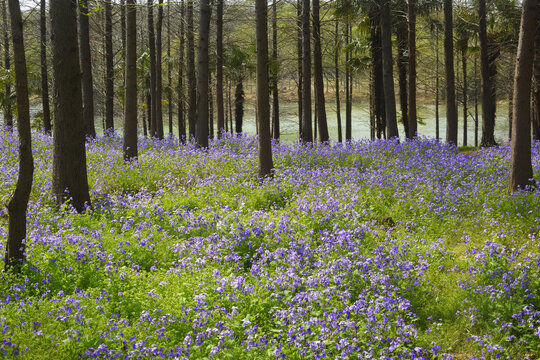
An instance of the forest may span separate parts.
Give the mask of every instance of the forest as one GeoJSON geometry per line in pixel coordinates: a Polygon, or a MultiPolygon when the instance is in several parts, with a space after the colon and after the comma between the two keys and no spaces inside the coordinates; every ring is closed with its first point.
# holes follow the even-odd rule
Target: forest
{"type": "Polygon", "coordinates": [[[0,0],[0,250],[4,255],[4,271],[0,273],[0,358],[36,359],[537,359],[540,355],[540,7],[539,0],[138,0],[0,0]]]}

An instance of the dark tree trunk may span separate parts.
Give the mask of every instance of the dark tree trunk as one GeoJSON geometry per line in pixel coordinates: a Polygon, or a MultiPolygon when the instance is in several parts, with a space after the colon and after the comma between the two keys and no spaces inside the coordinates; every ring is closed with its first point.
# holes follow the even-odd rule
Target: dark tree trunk
{"type": "Polygon", "coordinates": [[[299,138],[303,140],[303,69],[302,28],[302,0],[297,0],[297,40],[298,80],[298,100],[299,138]]]}
{"type": "Polygon", "coordinates": [[[93,84],[91,52],[90,47],[89,22],[88,0],[79,0],[79,30],[80,52],[80,67],[82,74],[82,85],[83,107],[84,130],[86,137],[95,137],[94,110],[93,84]]]}
{"type": "Polygon", "coordinates": [[[436,133],[436,139],[439,140],[440,138],[440,130],[439,107],[439,53],[439,34],[437,29],[436,32],[436,67],[435,74],[436,78],[435,93],[435,111],[436,133]]]}
{"type": "Polygon", "coordinates": [[[492,89],[493,87],[491,83],[492,79],[490,75],[489,62],[489,49],[486,26],[486,0],[478,0],[479,31],[480,53],[481,78],[482,80],[481,87],[482,113],[482,135],[481,146],[488,147],[496,145],[494,137],[494,126],[495,122],[494,103],[495,100],[492,96],[492,89]]]}
{"type": "Polygon", "coordinates": [[[48,73],[46,49],[47,40],[46,21],[46,5],[45,0],[41,0],[40,7],[40,55],[41,63],[40,61],[41,77],[43,122],[43,128],[45,133],[50,134],[52,129],[51,122],[49,96],[48,73]]]}
{"type": "Polygon", "coordinates": [[[209,0],[200,0],[200,6],[199,29],[198,47],[197,88],[197,121],[196,140],[199,147],[208,148],[208,138],[209,134],[208,123],[208,104],[209,62],[208,48],[209,42],[209,35],[211,15],[209,0]]]}
{"type": "Polygon", "coordinates": [[[150,134],[151,137],[158,137],[157,116],[157,95],[156,62],[155,39],[153,19],[153,0],[148,0],[147,4],[148,8],[148,15],[147,19],[148,31],[149,48],[150,66],[150,92],[151,102],[149,122],[150,134]]]}
{"type": "MultiPolygon", "coordinates": [[[[533,115],[532,120],[533,136],[534,140],[540,140],[540,17],[537,13],[537,24],[535,40],[534,70],[533,77],[534,82],[533,83],[533,115]]],[[[539,11],[537,8],[537,12],[539,11]]]]}
{"type": "Polygon", "coordinates": [[[345,93],[346,97],[345,102],[346,102],[345,125],[345,140],[349,142],[352,138],[352,103],[351,84],[351,73],[349,65],[349,61],[351,56],[349,48],[350,40],[350,33],[349,29],[350,27],[349,23],[345,23],[345,35],[346,57],[345,85],[345,93]]]}
{"type": "Polygon", "coordinates": [[[385,138],[386,123],[385,120],[385,109],[383,81],[382,64],[382,46],[381,39],[379,14],[375,7],[371,7],[369,11],[370,25],[371,49],[371,83],[370,90],[372,98],[374,115],[376,128],[376,135],[378,139],[385,138]]]}
{"type": "Polygon", "coordinates": [[[467,129],[468,123],[468,112],[467,93],[468,89],[467,76],[467,60],[466,56],[467,50],[467,45],[462,51],[462,62],[463,84],[463,146],[467,146],[468,139],[467,138],[468,132],[467,134],[468,127],[467,129]]]}
{"type": "Polygon", "coordinates": [[[385,102],[385,109],[386,121],[387,135],[389,139],[399,137],[396,115],[396,107],[394,85],[393,77],[392,56],[391,27],[390,0],[381,0],[381,12],[380,16],[381,26],[382,51],[383,69],[383,82],[385,102]]]}
{"type": "Polygon", "coordinates": [[[31,136],[26,62],[25,55],[22,17],[18,0],[9,0],[9,8],[11,16],[11,27],[13,42],[15,77],[15,85],[18,114],[17,124],[19,140],[19,172],[15,190],[8,204],[8,212],[9,220],[5,262],[6,268],[15,267],[24,261],[25,256],[24,252],[25,248],[24,240],[26,239],[26,213],[33,180],[33,172],[34,168],[31,143],[31,136]]]}
{"type": "Polygon", "coordinates": [[[279,139],[280,137],[279,99],[278,82],[278,55],[277,32],[277,9],[276,0],[273,0],[272,5],[273,14],[272,21],[272,58],[274,66],[271,83],[272,89],[272,99],[273,103],[272,110],[272,135],[274,139],[279,139]]]}
{"type": "Polygon", "coordinates": [[[236,133],[240,135],[242,132],[243,119],[244,109],[244,96],[243,83],[240,79],[236,86],[235,95],[235,127],[236,133]]]}
{"type": "Polygon", "coordinates": [[[225,130],[224,109],[224,98],[223,75],[223,14],[224,0],[217,0],[216,34],[216,99],[217,121],[217,133],[219,139],[225,130]]]}
{"type": "Polygon", "coordinates": [[[474,62],[474,101],[475,115],[474,119],[475,125],[475,130],[474,134],[475,142],[475,147],[478,147],[478,130],[479,126],[478,115],[478,86],[477,65],[477,58],[475,55],[474,62]]]}
{"type": "Polygon", "coordinates": [[[444,0],[444,23],[445,37],[444,41],[445,59],[446,89],[446,114],[447,120],[446,125],[446,142],[457,146],[458,122],[455,88],[455,81],[453,53],[453,39],[452,0],[444,0]]]}
{"type": "Polygon", "coordinates": [[[407,76],[408,49],[406,24],[400,23],[398,27],[396,36],[397,38],[397,45],[398,51],[397,64],[398,78],[399,92],[400,104],[401,118],[404,128],[406,138],[412,138],[412,136],[409,132],[408,107],[407,76]]]}
{"type": "Polygon", "coordinates": [[[82,115],[83,111],[81,89],[81,77],[77,36],[77,1],[50,0],[51,34],[54,89],[54,98],[53,157],[52,188],[56,201],[59,206],[69,199],[71,204],[78,212],[82,212],[90,203],[86,163],[84,123],[82,115]]]}
{"type": "Polygon", "coordinates": [[[336,17],[335,24],[335,45],[334,54],[335,76],[335,81],[336,103],[336,115],[337,119],[338,141],[340,144],[343,140],[342,135],[341,112],[340,92],[339,81],[339,54],[340,50],[339,35],[339,22],[336,17]]]}
{"type": "MultiPolygon", "coordinates": [[[[4,51],[4,68],[9,70],[11,61],[10,57],[9,42],[9,34],[8,30],[9,24],[7,15],[6,0],[2,0],[2,13],[3,29],[4,51]]],[[[13,128],[13,120],[12,109],[10,101],[8,100],[5,106],[4,111],[4,124],[6,127],[13,128]]],[[[8,82],[5,88],[6,95],[9,97],[11,93],[11,87],[8,82]]]]}
{"type": "Polygon", "coordinates": [[[408,134],[409,138],[415,138],[417,135],[417,124],[416,101],[416,0],[408,0],[408,69],[409,73],[408,92],[408,103],[409,101],[408,118],[409,125],[408,134]]]}
{"type": "Polygon", "coordinates": [[[520,188],[524,189],[527,185],[531,185],[533,176],[532,162],[531,157],[531,132],[530,101],[532,73],[533,69],[535,36],[535,32],[537,27],[538,5],[538,0],[524,0],[522,6],[522,14],[518,47],[514,85],[514,116],[511,145],[510,173],[509,182],[509,191],[514,192],[520,188]]]}
{"type": "Polygon", "coordinates": [[[313,0],[313,26],[314,48],[314,70],[316,102],[317,120],[319,135],[319,141],[324,143],[329,141],[329,139],[325,103],[324,86],[323,77],[322,58],[321,39],[321,27],[319,18],[320,6],[319,0],[313,0]]]}
{"type": "Polygon", "coordinates": [[[163,117],[162,108],[163,110],[162,101],[163,86],[162,73],[162,34],[163,12],[163,0],[159,0],[158,7],[158,14],[156,28],[156,88],[155,92],[156,96],[156,127],[157,135],[158,139],[163,139],[164,135],[163,117]]]}
{"type": "MultiPolygon", "coordinates": [[[[143,134],[145,138],[148,137],[150,130],[151,108],[151,96],[150,91],[147,91],[145,96],[146,110],[146,118],[143,117],[143,134]]],[[[150,88],[150,79],[149,75],[146,79],[146,85],[149,90],[150,88]]]]}
{"type": "Polygon", "coordinates": [[[184,0],[181,0],[180,11],[180,41],[179,58],[178,81],[177,90],[178,94],[178,117],[179,139],[181,142],[187,140],[186,135],[186,131],[184,99],[185,99],[184,92],[184,78],[185,58],[184,53],[185,45],[185,41],[184,24],[186,20],[185,11],[185,4],[184,0]]]}
{"type": "Polygon", "coordinates": [[[195,70],[195,56],[194,37],[193,14],[193,0],[187,0],[187,52],[188,62],[187,66],[188,78],[188,111],[189,133],[189,139],[191,140],[195,138],[197,107],[197,86],[195,70]]]}
{"type": "Polygon", "coordinates": [[[126,36],[127,38],[126,31],[126,0],[120,0],[120,21],[121,31],[122,41],[121,39],[122,47],[121,51],[122,57],[124,61],[126,58],[126,36]]]}
{"type": "Polygon", "coordinates": [[[256,0],[256,29],[257,63],[257,116],[259,125],[258,148],[258,159],[259,177],[263,178],[271,176],[273,167],[270,126],[269,82],[268,36],[267,38],[267,0],[256,0]]]}
{"type": "Polygon", "coordinates": [[[312,125],[311,96],[311,40],[310,23],[311,19],[310,12],[310,0],[302,0],[302,64],[303,82],[302,105],[303,109],[302,126],[302,141],[306,143],[312,143],[313,141],[312,125]]]}
{"type": "Polygon", "coordinates": [[[114,129],[114,58],[112,40],[112,9],[111,0],[105,0],[105,26],[106,68],[106,78],[105,101],[105,121],[107,129],[114,129]]]}
{"type": "Polygon", "coordinates": [[[171,30],[170,17],[170,9],[171,7],[170,0],[167,0],[167,74],[168,80],[167,86],[168,120],[169,136],[173,136],[173,113],[172,90],[172,77],[171,54],[171,44],[170,39],[171,35],[170,28],[171,30]]]}
{"type": "Polygon", "coordinates": [[[137,58],[137,51],[136,47],[137,43],[136,3],[135,0],[127,0],[127,22],[126,59],[125,82],[125,95],[124,118],[124,130],[123,149],[124,159],[128,161],[138,157],[137,140],[137,66],[136,62],[137,58]]]}

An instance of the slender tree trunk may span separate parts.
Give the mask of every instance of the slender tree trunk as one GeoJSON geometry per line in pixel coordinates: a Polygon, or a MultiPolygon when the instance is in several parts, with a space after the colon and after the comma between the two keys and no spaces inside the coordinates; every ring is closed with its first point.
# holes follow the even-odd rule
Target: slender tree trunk
{"type": "Polygon", "coordinates": [[[467,60],[466,56],[467,50],[467,45],[462,51],[462,62],[463,84],[463,146],[467,146],[468,141],[467,137],[468,133],[468,114],[467,93],[468,89],[467,76],[467,60]]]}
{"type": "Polygon", "coordinates": [[[80,66],[82,74],[82,85],[83,107],[84,130],[87,137],[95,137],[94,112],[93,84],[91,51],[90,48],[89,21],[88,0],[79,0],[79,30],[80,52],[80,66]]]}
{"type": "Polygon", "coordinates": [[[237,134],[240,135],[242,132],[243,121],[244,107],[244,97],[243,82],[240,78],[236,86],[235,95],[235,129],[237,134]]]}
{"type": "Polygon", "coordinates": [[[185,44],[185,38],[184,25],[186,21],[185,2],[182,0],[180,7],[180,41],[179,58],[178,81],[177,92],[178,90],[178,116],[179,138],[180,141],[187,141],[186,133],[186,129],[184,99],[185,99],[184,92],[184,78],[185,58],[184,54],[185,44]]]}
{"type": "MultiPolygon", "coordinates": [[[[126,31],[126,0],[120,0],[120,17],[121,33],[122,38],[121,40],[122,48],[121,50],[122,58],[125,62],[126,56],[126,48],[127,44],[126,43],[127,38],[126,31]]],[[[125,77],[125,72],[124,75],[125,77]]],[[[124,81],[125,83],[125,78],[124,81]]]]}
{"type": "Polygon", "coordinates": [[[389,139],[399,136],[396,117],[396,107],[394,85],[393,77],[392,58],[391,25],[390,5],[389,0],[381,0],[381,16],[380,14],[381,24],[382,52],[383,66],[383,83],[385,99],[385,109],[386,121],[387,135],[389,139]]]}
{"type": "MultiPolygon", "coordinates": [[[[2,0],[2,13],[3,29],[4,51],[4,68],[8,70],[10,69],[10,65],[11,59],[10,60],[9,39],[9,34],[8,30],[9,24],[7,15],[6,0],[2,0]]],[[[12,108],[9,99],[4,109],[4,125],[11,129],[13,126],[13,121],[12,108]]],[[[5,88],[6,95],[9,97],[11,93],[11,87],[9,83],[8,83],[5,88]]]]}
{"type": "Polygon", "coordinates": [[[269,70],[267,24],[267,0],[256,0],[256,29],[257,63],[257,116],[259,125],[258,148],[258,159],[259,177],[263,178],[271,175],[273,167],[270,126],[269,82],[269,70]]]}
{"type": "Polygon", "coordinates": [[[452,0],[444,0],[444,21],[445,37],[444,41],[445,59],[446,89],[446,115],[447,119],[446,124],[446,142],[457,145],[458,121],[455,88],[455,81],[454,66],[453,37],[452,0]]]}
{"type": "MultiPolygon", "coordinates": [[[[148,91],[145,96],[146,108],[146,118],[143,118],[143,133],[145,138],[146,138],[150,135],[151,137],[150,122],[152,109],[151,111],[151,105],[152,99],[150,91],[148,91]]],[[[147,88],[150,89],[150,78],[149,75],[146,79],[147,88]]]]}
{"type": "MultiPolygon", "coordinates": [[[[537,24],[535,40],[535,48],[534,67],[533,80],[534,78],[533,87],[533,116],[532,120],[533,124],[533,130],[534,140],[540,140],[540,15],[537,14],[537,24]]],[[[540,10],[537,9],[538,13],[540,10]]]]}
{"type": "Polygon", "coordinates": [[[302,141],[306,143],[312,143],[313,141],[312,125],[311,96],[311,40],[310,23],[311,19],[310,8],[310,0],[302,0],[302,48],[303,52],[302,61],[303,84],[302,105],[303,109],[302,126],[302,141]]]}
{"type": "Polygon", "coordinates": [[[279,67],[278,64],[278,55],[277,32],[277,9],[276,0],[273,0],[272,5],[273,14],[272,21],[272,58],[274,67],[272,75],[272,99],[273,103],[272,110],[272,125],[273,132],[272,134],[274,139],[280,139],[280,128],[279,105],[278,76],[279,67]]]}
{"type": "Polygon", "coordinates": [[[52,186],[53,193],[59,206],[69,199],[71,204],[78,212],[82,212],[90,203],[86,163],[85,138],[81,89],[81,77],[77,36],[77,1],[50,0],[51,34],[54,89],[54,100],[53,155],[52,186]]]}
{"type": "Polygon", "coordinates": [[[32,153],[27,76],[22,17],[18,0],[9,0],[9,9],[11,16],[11,28],[13,41],[15,76],[15,85],[18,114],[17,124],[19,140],[19,172],[15,190],[8,204],[8,235],[5,260],[7,268],[13,267],[23,262],[25,257],[24,251],[25,247],[24,241],[26,237],[26,217],[27,207],[32,185],[34,166],[32,153]]]}
{"type": "Polygon", "coordinates": [[[112,9],[111,0],[105,0],[105,26],[106,68],[105,108],[105,121],[107,129],[114,129],[114,59],[112,41],[112,9]]]}
{"type": "Polygon", "coordinates": [[[335,75],[336,109],[337,125],[338,137],[338,141],[340,144],[343,140],[342,135],[341,112],[340,92],[339,81],[339,54],[340,50],[339,35],[339,22],[336,16],[335,23],[335,46],[334,53],[335,75]]]}
{"type": "Polygon", "coordinates": [[[478,113],[478,86],[477,65],[477,58],[475,55],[474,62],[474,86],[475,84],[474,92],[475,96],[474,97],[474,101],[475,115],[474,119],[475,123],[475,131],[474,135],[475,139],[475,147],[478,147],[478,135],[479,123],[478,118],[479,120],[478,113]]]}
{"type": "Polygon", "coordinates": [[[482,135],[481,146],[488,147],[496,145],[494,137],[494,132],[495,116],[493,103],[495,100],[492,96],[492,87],[489,66],[489,52],[486,27],[486,0],[479,0],[478,3],[479,29],[480,52],[481,62],[480,60],[482,85],[481,86],[482,110],[482,135]]]}
{"type": "Polygon", "coordinates": [[[217,121],[217,133],[219,139],[225,130],[224,109],[224,98],[223,75],[223,14],[224,0],[217,0],[216,34],[216,99],[217,121]]]}
{"type": "Polygon", "coordinates": [[[123,155],[125,160],[128,161],[137,158],[138,154],[137,141],[137,53],[137,34],[136,11],[136,0],[127,0],[127,20],[126,61],[125,78],[124,121],[123,155]]]}
{"type": "Polygon", "coordinates": [[[398,78],[399,90],[400,106],[401,116],[406,138],[412,138],[412,136],[409,132],[408,107],[407,76],[408,48],[407,31],[405,28],[405,24],[400,23],[397,30],[397,41],[398,55],[397,62],[398,78]]]}
{"type": "Polygon", "coordinates": [[[168,79],[167,88],[168,115],[168,120],[169,136],[173,136],[173,113],[172,90],[172,77],[171,54],[171,43],[170,39],[171,35],[170,26],[171,28],[170,19],[170,9],[171,7],[170,0],[167,0],[167,75],[168,79]]]}
{"type": "Polygon", "coordinates": [[[40,43],[40,51],[41,79],[42,97],[43,121],[44,131],[46,134],[50,134],[52,129],[51,122],[49,96],[48,73],[47,59],[46,50],[47,39],[46,22],[46,5],[45,0],[41,0],[40,7],[40,36],[41,34],[40,43]]]}
{"type": "Polygon", "coordinates": [[[437,29],[436,32],[436,68],[435,72],[436,76],[435,95],[435,110],[436,132],[436,139],[439,140],[440,138],[440,130],[439,107],[439,97],[440,99],[439,92],[439,34],[437,29]]]}
{"type": "Polygon", "coordinates": [[[297,0],[297,43],[298,77],[298,95],[299,133],[299,137],[302,141],[303,137],[303,74],[303,52],[302,45],[303,47],[302,36],[302,0],[297,0]]]}
{"type": "Polygon", "coordinates": [[[314,48],[314,69],[316,101],[317,121],[319,133],[319,141],[324,143],[329,141],[329,137],[326,114],[323,76],[321,38],[321,27],[319,18],[320,6],[319,0],[313,0],[313,26],[314,48]]]}
{"type": "Polygon", "coordinates": [[[530,184],[533,177],[533,173],[531,155],[531,129],[530,106],[531,83],[532,77],[534,54],[535,32],[537,27],[538,5],[538,0],[524,0],[522,4],[522,14],[518,47],[515,76],[514,95],[514,117],[511,146],[510,172],[509,183],[509,191],[513,192],[530,184]]]}
{"type": "Polygon", "coordinates": [[[371,7],[369,11],[371,44],[370,48],[371,52],[371,84],[370,91],[372,95],[373,106],[376,128],[376,135],[378,139],[385,138],[385,131],[386,127],[385,116],[385,107],[383,82],[382,57],[382,49],[379,13],[375,7],[371,7]]]}
{"type": "Polygon", "coordinates": [[[163,12],[163,0],[159,0],[158,7],[158,15],[156,27],[156,88],[155,92],[156,96],[156,123],[157,137],[162,140],[164,136],[163,115],[163,110],[162,100],[163,90],[162,67],[162,34],[163,12]]]}
{"type": "Polygon", "coordinates": [[[148,10],[147,8],[148,14],[147,18],[148,30],[149,49],[150,65],[150,90],[151,102],[149,122],[150,134],[151,137],[158,137],[157,114],[157,81],[156,77],[157,73],[156,66],[156,54],[155,39],[153,17],[153,0],[148,0],[147,4],[148,10]]]}
{"type": "Polygon", "coordinates": [[[417,136],[417,125],[416,102],[416,0],[408,0],[408,51],[409,81],[408,85],[409,89],[408,94],[409,109],[408,113],[409,129],[409,137],[413,138],[417,136]]]}
{"type": "Polygon", "coordinates": [[[351,56],[349,48],[350,40],[349,24],[347,22],[345,25],[345,33],[346,55],[346,61],[345,84],[346,105],[345,124],[345,140],[349,142],[352,138],[352,99],[350,81],[351,83],[351,73],[349,65],[350,56],[351,56]]]}
{"type": "Polygon", "coordinates": [[[202,148],[208,148],[208,142],[209,131],[208,127],[208,93],[209,71],[209,58],[208,53],[209,37],[209,33],[211,16],[211,12],[209,0],[200,0],[200,7],[199,28],[198,49],[197,86],[197,144],[202,148]]]}
{"type": "Polygon", "coordinates": [[[188,78],[188,111],[189,133],[189,139],[191,140],[195,138],[197,107],[197,86],[195,70],[195,56],[194,37],[193,14],[193,0],[187,0],[187,57],[188,62],[187,66],[188,78]]]}

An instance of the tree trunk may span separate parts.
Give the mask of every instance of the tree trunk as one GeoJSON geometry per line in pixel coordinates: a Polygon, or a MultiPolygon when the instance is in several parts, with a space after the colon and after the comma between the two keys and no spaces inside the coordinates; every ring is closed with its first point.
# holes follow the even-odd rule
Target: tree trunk
{"type": "Polygon", "coordinates": [[[84,130],[87,137],[95,137],[94,112],[93,82],[92,69],[92,63],[90,46],[89,25],[89,21],[88,0],[79,0],[79,30],[80,52],[80,67],[82,74],[82,85],[83,107],[84,130]]]}
{"type": "Polygon", "coordinates": [[[339,54],[340,50],[339,35],[339,22],[336,16],[335,23],[335,45],[334,54],[335,76],[335,85],[336,107],[337,126],[338,136],[338,141],[340,144],[343,140],[342,135],[341,112],[341,109],[339,79],[339,54]]]}
{"type": "Polygon", "coordinates": [[[479,129],[478,122],[479,124],[478,117],[478,86],[477,65],[477,58],[475,55],[474,62],[474,86],[475,84],[474,93],[474,101],[475,115],[474,119],[475,123],[475,130],[474,134],[475,142],[475,147],[478,147],[478,127],[479,129]]]}
{"type": "Polygon", "coordinates": [[[224,98],[223,75],[223,14],[224,0],[217,0],[216,34],[216,100],[217,122],[217,133],[219,139],[225,130],[224,109],[224,98]]]}
{"type": "Polygon", "coordinates": [[[326,113],[323,76],[321,40],[321,27],[319,18],[320,6],[319,0],[313,0],[313,26],[314,48],[314,69],[316,101],[317,121],[319,133],[319,141],[323,143],[328,142],[329,138],[326,113]]]}
{"type": "Polygon", "coordinates": [[[396,117],[396,107],[394,86],[392,60],[391,24],[390,5],[390,0],[381,0],[381,12],[380,16],[381,26],[382,51],[383,69],[383,82],[385,101],[385,109],[386,121],[387,135],[389,139],[399,136],[396,117]]]}
{"type": "MultiPolygon", "coordinates": [[[[533,96],[533,116],[532,120],[533,124],[533,128],[534,140],[540,140],[540,15],[537,14],[537,24],[535,40],[534,70],[533,79],[534,79],[533,96]]],[[[537,8],[537,12],[540,11],[537,8]]]]}
{"type": "Polygon", "coordinates": [[[299,133],[299,137],[302,141],[303,137],[303,66],[302,33],[302,0],[297,0],[297,40],[298,80],[298,105],[299,133]]]}
{"type": "Polygon", "coordinates": [[[187,0],[187,52],[188,62],[187,66],[188,78],[188,94],[189,100],[188,107],[189,139],[191,140],[195,138],[197,107],[197,86],[195,70],[195,56],[194,37],[193,14],[193,0],[187,0]]]}
{"type": "Polygon", "coordinates": [[[105,0],[105,26],[106,68],[105,110],[105,121],[107,129],[114,129],[114,59],[112,41],[112,9],[111,0],[105,0]]]}
{"type": "Polygon", "coordinates": [[[244,109],[244,96],[243,83],[241,79],[236,85],[235,96],[235,129],[237,134],[240,135],[242,132],[243,119],[244,109]]]}
{"type": "Polygon", "coordinates": [[[46,21],[46,5],[45,0],[41,0],[40,5],[40,52],[41,85],[42,91],[43,127],[45,133],[50,134],[52,129],[51,124],[50,109],[49,96],[48,73],[46,49],[47,40],[46,21]]]}
{"type": "Polygon", "coordinates": [[[137,158],[138,154],[137,141],[137,53],[137,34],[136,11],[136,0],[127,0],[127,24],[126,56],[125,79],[124,134],[123,146],[124,158],[127,161],[137,158]]]}
{"type": "Polygon", "coordinates": [[[386,127],[385,116],[385,109],[383,81],[382,62],[382,49],[379,13],[375,7],[371,7],[368,14],[370,21],[370,31],[371,43],[370,47],[371,55],[371,83],[370,90],[372,98],[376,129],[376,135],[378,139],[385,138],[385,131],[386,127]]]}
{"type": "Polygon", "coordinates": [[[150,116],[148,120],[150,125],[150,137],[158,137],[157,114],[157,95],[156,62],[155,39],[153,19],[153,0],[148,0],[147,4],[148,10],[147,22],[148,28],[149,51],[150,63],[150,95],[151,99],[150,116]]]}
{"type": "Polygon", "coordinates": [[[407,32],[404,24],[400,20],[398,23],[398,29],[396,29],[397,45],[398,50],[397,65],[398,76],[399,92],[400,104],[401,118],[404,128],[406,138],[412,138],[412,136],[409,132],[408,107],[407,76],[408,49],[407,32]]]}
{"type": "Polygon", "coordinates": [[[184,99],[184,77],[185,59],[184,55],[185,43],[185,39],[184,24],[186,20],[185,8],[185,4],[184,0],[182,0],[180,7],[180,41],[179,58],[178,81],[177,91],[178,93],[178,116],[179,138],[180,141],[187,141],[186,133],[186,129],[184,99]]]}
{"type": "Polygon", "coordinates": [[[52,187],[56,201],[59,206],[69,199],[71,204],[78,212],[82,212],[90,203],[86,163],[84,122],[82,115],[83,111],[81,89],[81,77],[77,36],[77,1],[50,0],[51,34],[54,89],[54,99],[53,156],[52,187]]]}
{"type": "Polygon", "coordinates": [[[409,107],[408,111],[409,131],[409,138],[415,138],[417,135],[417,125],[416,102],[416,0],[409,0],[408,3],[408,64],[409,68],[408,97],[409,107]]]}
{"type": "MultiPolygon", "coordinates": [[[[9,35],[8,28],[9,24],[7,16],[6,0],[2,0],[2,14],[4,46],[4,68],[8,70],[10,69],[10,62],[9,39],[9,35]]],[[[11,92],[11,87],[9,83],[8,83],[5,88],[6,95],[8,99],[4,109],[4,125],[9,128],[13,128],[13,121],[12,108],[9,99],[11,92]]]]}
{"type": "Polygon", "coordinates": [[[25,257],[24,251],[25,247],[24,241],[26,237],[26,217],[27,207],[32,185],[34,165],[32,153],[27,76],[22,17],[18,0],[9,0],[9,9],[11,17],[11,28],[13,41],[15,76],[15,85],[18,114],[17,124],[19,140],[19,172],[15,190],[8,204],[8,214],[9,218],[7,243],[5,260],[6,269],[13,267],[23,262],[25,257]]]}
{"type": "Polygon", "coordinates": [[[349,61],[351,56],[349,48],[350,40],[350,33],[349,29],[350,27],[349,23],[345,23],[345,35],[346,57],[345,85],[346,104],[345,125],[345,140],[349,142],[352,138],[352,99],[350,81],[351,83],[351,73],[349,65],[349,61]]]}
{"type": "Polygon", "coordinates": [[[157,135],[158,139],[163,139],[164,135],[163,116],[162,111],[163,107],[162,102],[163,85],[162,74],[162,34],[163,12],[163,0],[159,0],[158,7],[158,15],[156,27],[156,102],[156,125],[157,135]]]}
{"type": "Polygon", "coordinates": [[[167,0],[167,75],[168,79],[167,88],[168,120],[169,136],[173,136],[173,113],[172,90],[172,77],[171,54],[171,43],[170,39],[171,35],[170,28],[171,30],[170,17],[170,11],[171,5],[170,0],[167,0]]]}
{"type": "Polygon", "coordinates": [[[126,45],[127,47],[126,40],[127,37],[126,32],[126,5],[125,7],[126,1],[124,0],[120,0],[120,19],[121,31],[122,41],[121,39],[122,47],[121,51],[122,55],[122,59],[125,60],[126,58],[126,45]]]}
{"type": "Polygon", "coordinates": [[[436,135],[436,139],[439,140],[440,138],[440,130],[439,107],[439,34],[437,29],[436,32],[436,50],[435,48],[436,54],[436,66],[435,75],[436,79],[435,92],[435,109],[436,135]]]}
{"type": "Polygon", "coordinates": [[[486,0],[478,0],[479,31],[480,53],[481,78],[482,80],[481,85],[482,115],[482,135],[481,146],[488,147],[496,145],[494,137],[494,126],[495,122],[494,103],[495,100],[492,96],[492,90],[493,86],[491,83],[492,79],[490,75],[489,62],[489,49],[486,26],[486,0]]]}
{"type": "Polygon", "coordinates": [[[272,97],[273,101],[272,112],[272,125],[273,132],[272,134],[274,139],[280,139],[280,129],[279,106],[278,76],[279,67],[278,60],[277,27],[277,9],[276,0],[273,0],[272,5],[273,14],[272,21],[272,58],[274,66],[272,77],[272,97]]]}
{"type": "Polygon", "coordinates": [[[198,49],[197,85],[197,135],[196,140],[199,147],[204,148],[208,148],[208,138],[209,134],[208,123],[208,93],[209,71],[209,57],[208,53],[209,37],[209,32],[211,16],[211,12],[209,0],[200,0],[200,7],[199,28],[198,49]]]}
{"type": "Polygon", "coordinates": [[[313,141],[312,127],[311,94],[311,40],[310,23],[311,19],[310,12],[310,0],[302,0],[302,61],[303,84],[302,103],[303,110],[302,125],[302,141],[306,143],[312,143],[313,141]]]}
{"type": "Polygon", "coordinates": [[[444,0],[444,25],[445,37],[444,41],[445,59],[446,89],[446,114],[447,120],[446,125],[446,142],[457,145],[458,122],[456,101],[455,88],[455,81],[453,53],[453,37],[452,0],[444,0]]]}
{"type": "Polygon", "coordinates": [[[468,114],[467,93],[468,89],[467,76],[467,60],[466,56],[467,50],[467,45],[462,50],[462,62],[463,84],[463,146],[467,146],[468,139],[467,138],[468,132],[467,134],[468,126],[468,114]]]}
{"type": "Polygon", "coordinates": [[[535,32],[537,27],[538,5],[538,0],[524,0],[522,4],[522,14],[518,47],[514,86],[514,116],[511,146],[510,172],[509,183],[509,191],[514,192],[520,188],[525,189],[527,185],[531,185],[531,180],[533,177],[531,154],[531,132],[530,103],[531,85],[534,56],[535,32]]]}
{"type": "Polygon", "coordinates": [[[273,167],[270,127],[269,81],[267,22],[267,0],[256,0],[256,28],[257,66],[257,116],[259,125],[258,148],[258,165],[260,178],[271,176],[273,167]]]}

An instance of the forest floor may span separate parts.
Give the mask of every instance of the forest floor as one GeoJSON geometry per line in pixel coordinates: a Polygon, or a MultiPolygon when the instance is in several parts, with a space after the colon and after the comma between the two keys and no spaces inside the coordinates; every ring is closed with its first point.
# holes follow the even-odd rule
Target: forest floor
{"type": "MultiPolygon", "coordinates": [[[[248,137],[212,141],[208,152],[171,140],[155,141],[140,139],[138,162],[123,163],[120,137],[99,138],[86,144],[92,205],[85,214],[77,214],[68,206],[55,210],[51,196],[52,138],[34,133],[35,176],[28,216],[27,261],[20,274],[0,274],[0,357],[34,359],[118,358],[235,359],[391,359],[536,358],[540,351],[540,183],[540,142],[533,145],[533,163],[538,187],[531,191],[507,195],[509,148],[505,146],[477,151],[473,156],[432,140],[355,142],[346,145],[306,146],[291,143],[274,145],[275,174],[261,183],[257,178],[256,138],[248,137]]],[[[7,202],[17,176],[16,136],[4,133],[0,135],[0,202],[7,202]]],[[[7,233],[7,210],[0,208],[0,252],[4,252],[7,233]]]]}

